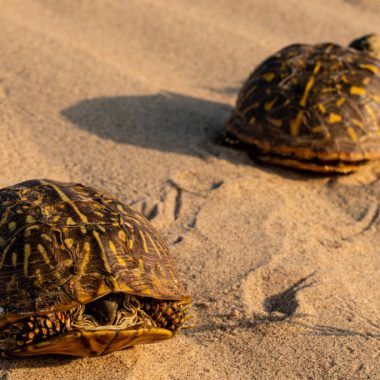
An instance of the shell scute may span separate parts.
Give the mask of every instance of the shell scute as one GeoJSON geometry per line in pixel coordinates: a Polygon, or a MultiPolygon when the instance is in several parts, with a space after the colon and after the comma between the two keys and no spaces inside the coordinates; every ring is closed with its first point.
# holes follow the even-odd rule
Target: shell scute
{"type": "Polygon", "coordinates": [[[180,282],[168,249],[149,222],[145,218],[125,204],[95,189],[78,184],[69,184],[46,180],[32,180],[0,190],[0,305],[11,315],[34,313],[68,308],[74,305],[85,304],[112,292],[124,292],[139,296],[148,296],[159,299],[181,299],[184,295],[184,289],[180,282]]]}
{"type": "MultiPolygon", "coordinates": [[[[351,163],[380,158],[380,60],[366,52],[330,43],[310,45],[297,44],[286,47],[268,58],[253,71],[240,91],[235,109],[226,124],[227,133],[257,150],[261,153],[269,153],[277,156],[276,160],[281,161],[282,157],[292,164],[288,166],[297,166],[297,160],[316,160],[321,161],[320,171],[324,171],[322,162],[329,164],[351,163]]],[[[304,162],[299,167],[308,163],[304,162]]]]}

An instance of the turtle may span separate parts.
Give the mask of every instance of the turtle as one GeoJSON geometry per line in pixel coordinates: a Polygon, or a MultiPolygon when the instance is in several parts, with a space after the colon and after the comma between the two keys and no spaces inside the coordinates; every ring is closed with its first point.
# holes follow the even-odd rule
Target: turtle
{"type": "Polygon", "coordinates": [[[0,354],[5,357],[20,357],[50,354],[65,355],[81,357],[102,355],[138,344],[154,342],[170,338],[185,326],[189,318],[190,296],[186,295],[168,248],[157,232],[145,217],[114,197],[95,188],[78,183],[68,183],[45,179],[33,179],[0,190],[0,354]]]}
{"type": "Polygon", "coordinates": [[[347,48],[334,43],[304,44],[292,44],[280,50],[262,62],[250,75],[240,90],[235,107],[225,125],[223,140],[225,144],[246,150],[251,157],[266,162],[309,171],[324,173],[349,173],[355,171],[368,161],[380,158],[380,39],[378,35],[370,34],[354,40],[347,48]]]}

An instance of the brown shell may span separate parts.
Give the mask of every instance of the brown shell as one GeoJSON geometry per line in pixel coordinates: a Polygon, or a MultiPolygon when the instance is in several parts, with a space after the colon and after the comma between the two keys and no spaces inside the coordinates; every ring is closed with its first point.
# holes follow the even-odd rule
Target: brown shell
{"type": "Polygon", "coordinates": [[[226,125],[227,131],[243,143],[251,144],[261,153],[268,153],[296,160],[316,160],[334,162],[354,162],[380,158],[380,61],[364,52],[347,47],[342,47],[331,43],[314,45],[292,45],[283,49],[263,62],[250,76],[243,86],[238,98],[236,107],[226,125]]]}
{"type": "Polygon", "coordinates": [[[74,305],[87,303],[111,292],[124,292],[140,296],[147,296],[159,299],[183,299],[184,290],[173,264],[168,248],[148,221],[140,214],[116,199],[93,188],[75,183],[62,183],[49,180],[31,180],[0,190],[0,306],[9,320],[12,316],[66,309],[74,305]]]}

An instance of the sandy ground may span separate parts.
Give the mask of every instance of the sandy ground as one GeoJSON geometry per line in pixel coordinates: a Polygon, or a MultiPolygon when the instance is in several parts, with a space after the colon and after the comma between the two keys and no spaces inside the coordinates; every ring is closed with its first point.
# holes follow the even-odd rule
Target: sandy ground
{"type": "Polygon", "coordinates": [[[167,0],[92,1],[0,0],[0,75],[1,187],[32,178],[49,178],[64,181],[79,181],[105,189],[150,216],[169,244],[188,292],[193,296],[195,327],[166,342],[138,347],[103,357],[73,360],[65,358],[42,358],[23,360],[0,360],[0,379],[284,379],[380,379],[380,217],[380,163],[374,163],[356,174],[340,177],[318,177],[250,162],[245,154],[214,144],[234,103],[238,89],[251,70],[269,54],[290,43],[330,41],[346,44],[352,39],[369,32],[380,32],[380,4],[378,0],[261,1],[207,0],[199,1],[167,0]]]}

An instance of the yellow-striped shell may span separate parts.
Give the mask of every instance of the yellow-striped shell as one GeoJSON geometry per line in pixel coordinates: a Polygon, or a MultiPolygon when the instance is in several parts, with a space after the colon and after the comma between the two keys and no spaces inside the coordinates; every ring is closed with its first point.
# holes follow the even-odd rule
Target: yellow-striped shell
{"type": "Polygon", "coordinates": [[[229,137],[243,143],[250,153],[262,160],[303,169],[325,172],[349,172],[355,170],[366,161],[380,158],[380,60],[375,57],[375,41],[379,41],[376,36],[372,35],[354,41],[352,46],[368,51],[363,51],[330,43],[314,45],[293,45],[286,47],[267,59],[254,70],[241,89],[236,106],[226,126],[229,137]]]}
{"type": "Polygon", "coordinates": [[[0,190],[0,311],[7,320],[16,319],[23,315],[38,313],[42,314],[55,310],[63,310],[79,304],[85,304],[112,292],[122,292],[165,300],[181,300],[184,296],[184,290],[173,264],[168,248],[148,221],[140,214],[118,200],[95,189],[76,183],[64,183],[48,180],[31,180],[0,190]]]}

